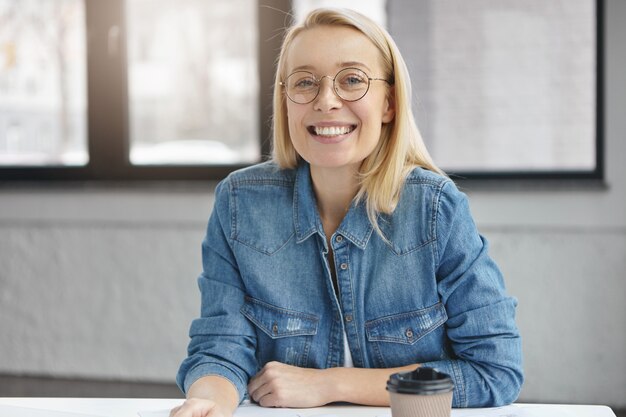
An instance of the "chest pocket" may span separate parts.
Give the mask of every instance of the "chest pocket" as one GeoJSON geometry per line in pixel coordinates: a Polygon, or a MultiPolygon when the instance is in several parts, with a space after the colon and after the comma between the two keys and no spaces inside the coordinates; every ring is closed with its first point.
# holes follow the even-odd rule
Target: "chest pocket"
{"type": "Polygon", "coordinates": [[[447,321],[447,315],[443,303],[439,303],[423,309],[392,315],[365,322],[366,334],[370,351],[378,367],[394,367],[438,359],[445,354],[445,333],[443,324],[447,321]]]}
{"type": "Polygon", "coordinates": [[[246,183],[233,185],[233,189],[231,197],[233,230],[231,237],[236,241],[258,252],[268,255],[273,255],[285,246],[295,233],[292,217],[283,213],[291,213],[293,205],[293,193],[288,185],[278,181],[258,181],[250,184],[246,183]]]}
{"type": "Polygon", "coordinates": [[[317,316],[298,311],[281,308],[247,296],[240,312],[257,327],[257,358],[260,367],[271,361],[277,361],[287,364],[302,367],[307,367],[308,355],[313,340],[313,336],[317,334],[319,320],[317,316]]]}

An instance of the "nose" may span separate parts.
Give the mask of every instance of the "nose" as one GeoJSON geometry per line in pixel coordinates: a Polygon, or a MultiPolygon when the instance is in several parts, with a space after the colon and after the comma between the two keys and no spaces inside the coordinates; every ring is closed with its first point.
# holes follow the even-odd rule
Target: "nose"
{"type": "Polygon", "coordinates": [[[328,76],[323,76],[319,82],[319,92],[314,102],[314,109],[319,110],[325,112],[329,111],[333,109],[341,107],[342,101],[334,89],[334,80],[328,76]]]}

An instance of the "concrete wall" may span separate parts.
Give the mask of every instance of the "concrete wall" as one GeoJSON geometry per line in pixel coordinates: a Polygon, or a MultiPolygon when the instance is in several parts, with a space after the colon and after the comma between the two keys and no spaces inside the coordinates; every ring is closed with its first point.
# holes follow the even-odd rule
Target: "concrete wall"
{"type": "MultiPolygon", "coordinates": [[[[120,186],[49,186],[0,189],[0,374],[27,374],[149,381],[171,381],[185,352],[189,322],[197,314],[199,305],[195,280],[200,268],[199,246],[212,203],[212,184],[185,187],[165,183],[157,188],[120,186]]],[[[584,403],[595,403],[626,407],[626,171],[626,41],[626,1],[608,0],[606,28],[606,189],[512,189],[469,192],[474,214],[481,230],[492,242],[492,253],[505,272],[508,288],[519,300],[518,320],[523,336],[527,379],[521,401],[584,403]]]]}

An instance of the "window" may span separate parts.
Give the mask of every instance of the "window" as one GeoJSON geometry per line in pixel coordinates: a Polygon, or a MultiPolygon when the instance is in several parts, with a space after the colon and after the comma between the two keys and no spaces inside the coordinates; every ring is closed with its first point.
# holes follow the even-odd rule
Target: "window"
{"type": "Polygon", "coordinates": [[[234,169],[259,161],[269,153],[271,100],[276,55],[292,14],[297,20],[315,6],[354,7],[386,26],[400,47],[412,75],[416,120],[435,161],[454,177],[479,178],[602,178],[602,0],[573,0],[565,2],[483,0],[469,4],[460,0],[374,0],[362,3],[349,0],[235,0],[227,2],[208,2],[200,0],[113,0],[102,2],[79,0],[0,0],[0,179],[65,179],[90,180],[199,179],[220,178],[234,169]]]}
{"type": "Polygon", "coordinates": [[[272,8],[254,0],[237,0],[216,3],[199,0],[114,0],[103,2],[79,0],[0,0],[0,118],[0,179],[51,180],[153,180],[221,178],[232,170],[261,160],[269,151],[269,124],[274,61],[281,42],[280,30],[288,23],[289,1],[272,1],[272,8]]]}
{"type": "Polygon", "coordinates": [[[51,165],[68,166],[83,166],[88,162],[87,143],[86,72],[85,15],[83,0],[46,1],[30,0],[9,1],[3,0],[0,4],[0,165],[7,166],[51,165]]]}
{"type": "MultiPolygon", "coordinates": [[[[461,0],[379,0],[358,4],[359,11],[386,25],[407,61],[413,86],[415,115],[428,149],[439,166],[456,178],[602,178],[601,84],[601,34],[602,1],[578,0],[559,2],[537,0],[465,2],[461,0]]],[[[301,18],[308,10],[332,3],[325,0],[294,0],[295,16],[301,18]]],[[[353,7],[352,1],[331,2],[342,7],[353,7]]]]}
{"type": "Polygon", "coordinates": [[[126,7],[129,105],[130,163],[140,165],[181,164],[185,165],[253,163],[260,160],[260,144],[258,137],[259,78],[258,80],[256,4],[254,0],[233,0],[226,2],[207,2],[203,0],[126,0],[126,7]],[[233,26],[239,29],[233,33],[233,26]]]}
{"type": "Polygon", "coordinates": [[[352,9],[367,16],[384,27],[387,27],[387,4],[389,0],[371,0],[359,2],[351,0],[292,0],[293,16],[296,22],[302,21],[307,13],[314,9],[323,7],[342,8],[347,8],[352,9]]]}
{"type": "Polygon", "coordinates": [[[427,0],[416,2],[405,0],[388,0],[390,29],[410,66],[414,90],[418,124],[435,161],[446,171],[470,178],[602,178],[601,122],[601,32],[602,2],[594,0],[574,0],[563,2],[524,0],[509,2],[490,0],[469,3],[456,0],[427,0]]]}

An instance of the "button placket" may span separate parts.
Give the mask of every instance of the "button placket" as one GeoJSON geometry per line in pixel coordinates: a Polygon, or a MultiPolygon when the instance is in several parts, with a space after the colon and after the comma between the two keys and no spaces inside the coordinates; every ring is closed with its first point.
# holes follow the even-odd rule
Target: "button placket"
{"type": "MultiPolygon", "coordinates": [[[[341,299],[340,308],[342,312],[343,321],[343,325],[347,338],[352,339],[359,336],[356,327],[357,319],[355,316],[354,303],[352,296],[352,290],[350,256],[350,250],[351,246],[345,236],[340,234],[336,234],[333,239],[333,247],[336,265],[336,274],[338,289],[341,295],[341,299]]],[[[357,341],[356,346],[350,346],[355,349],[352,353],[355,363],[359,363],[359,350],[357,341]]],[[[341,337],[342,343],[343,347],[343,337],[341,337]]]]}

